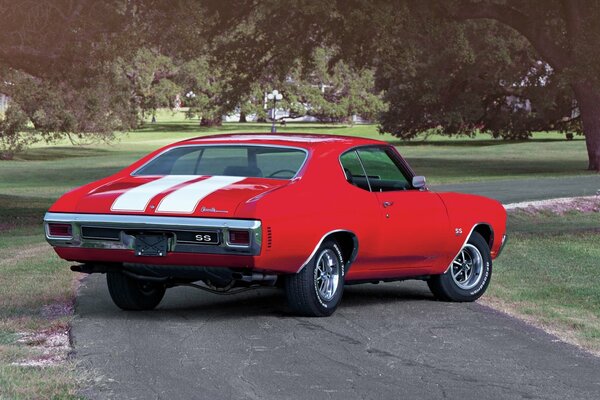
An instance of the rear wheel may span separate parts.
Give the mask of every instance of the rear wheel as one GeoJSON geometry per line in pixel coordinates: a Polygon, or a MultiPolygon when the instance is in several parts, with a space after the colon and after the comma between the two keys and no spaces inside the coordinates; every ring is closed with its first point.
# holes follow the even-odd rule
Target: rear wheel
{"type": "Polygon", "coordinates": [[[112,271],[114,272],[107,272],[107,283],[110,295],[114,303],[120,308],[124,310],[150,310],[155,308],[161,301],[166,291],[165,285],[133,279],[120,272],[112,271]]]}
{"type": "Polygon", "coordinates": [[[344,282],[344,263],[339,246],[334,240],[324,241],[309,263],[297,274],[288,276],[285,282],[285,288],[288,304],[295,313],[306,316],[322,317],[331,315],[336,309],[342,298],[344,282]]]}
{"type": "Polygon", "coordinates": [[[471,302],[476,300],[483,295],[489,284],[492,272],[492,263],[489,246],[483,237],[478,232],[473,232],[467,243],[463,247],[446,272],[441,275],[432,276],[428,282],[429,287],[436,298],[446,301],[471,302]]]}

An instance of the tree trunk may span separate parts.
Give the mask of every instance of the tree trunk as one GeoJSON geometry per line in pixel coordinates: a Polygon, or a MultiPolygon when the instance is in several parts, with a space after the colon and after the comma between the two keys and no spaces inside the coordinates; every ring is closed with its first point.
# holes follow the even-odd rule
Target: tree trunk
{"type": "Polygon", "coordinates": [[[246,123],[247,121],[246,113],[242,111],[240,112],[239,123],[246,123]]]}
{"type": "Polygon", "coordinates": [[[573,87],[578,105],[581,115],[583,129],[586,141],[589,162],[588,169],[595,171],[600,172],[600,91],[596,90],[585,83],[575,83],[573,87]]]}
{"type": "Polygon", "coordinates": [[[202,117],[200,121],[200,126],[207,127],[221,126],[222,124],[222,119],[219,115],[219,117],[213,118],[208,118],[202,117]]]}

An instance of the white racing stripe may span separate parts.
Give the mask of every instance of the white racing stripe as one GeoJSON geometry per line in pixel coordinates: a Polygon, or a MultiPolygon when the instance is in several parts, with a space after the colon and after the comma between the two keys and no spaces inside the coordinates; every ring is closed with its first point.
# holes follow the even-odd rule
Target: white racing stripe
{"type": "Polygon", "coordinates": [[[118,197],[113,203],[111,207],[111,211],[134,211],[143,212],[146,208],[151,200],[157,195],[177,185],[196,179],[201,178],[201,176],[189,175],[169,175],[136,187],[127,191],[118,197]]]}
{"type": "Polygon", "coordinates": [[[177,213],[193,213],[200,201],[209,195],[227,186],[246,179],[246,177],[218,176],[213,176],[204,180],[192,183],[177,190],[163,198],[157,208],[156,212],[177,213]]]}

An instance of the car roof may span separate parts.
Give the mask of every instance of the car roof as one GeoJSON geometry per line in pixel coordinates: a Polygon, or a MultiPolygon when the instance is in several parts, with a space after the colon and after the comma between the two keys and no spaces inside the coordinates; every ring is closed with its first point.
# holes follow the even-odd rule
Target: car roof
{"type": "Polygon", "coordinates": [[[290,134],[252,133],[237,133],[235,134],[224,134],[198,137],[185,140],[177,143],[176,145],[205,144],[228,144],[237,143],[288,146],[310,149],[316,148],[321,146],[346,148],[365,145],[388,145],[388,143],[381,141],[367,138],[335,135],[300,133],[290,134]]]}

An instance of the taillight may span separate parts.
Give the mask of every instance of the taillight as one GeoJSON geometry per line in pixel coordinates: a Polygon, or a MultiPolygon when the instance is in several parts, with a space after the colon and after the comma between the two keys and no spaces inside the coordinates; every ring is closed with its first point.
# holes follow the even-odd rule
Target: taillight
{"type": "Polygon", "coordinates": [[[229,230],[229,244],[236,245],[243,245],[248,246],[250,243],[250,232],[246,230],[229,230]]]}
{"type": "Polygon", "coordinates": [[[72,237],[72,228],[71,224],[55,223],[49,223],[48,226],[48,232],[49,236],[56,237],[63,237],[68,238],[72,237]]]}

